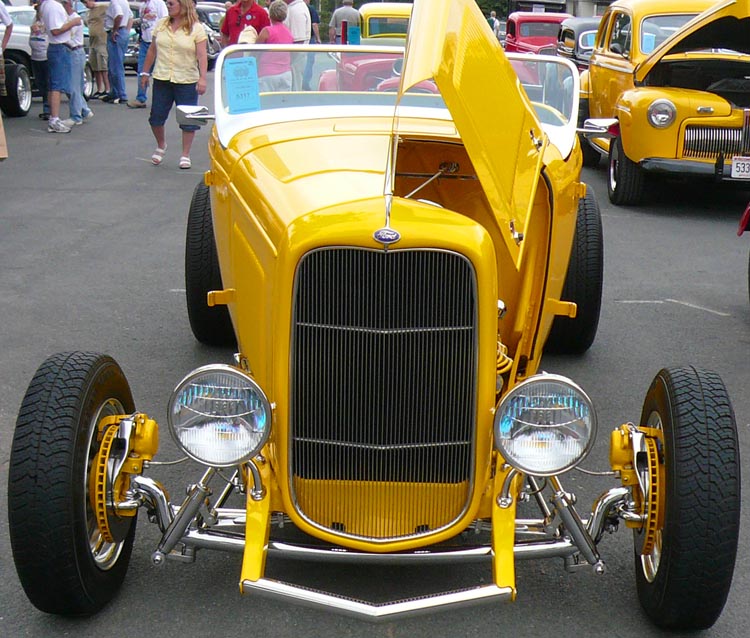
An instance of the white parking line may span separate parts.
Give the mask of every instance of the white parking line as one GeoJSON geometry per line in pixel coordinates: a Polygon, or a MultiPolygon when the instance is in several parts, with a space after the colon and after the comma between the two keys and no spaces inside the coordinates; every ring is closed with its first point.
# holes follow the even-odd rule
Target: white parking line
{"type": "Polygon", "coordinates": [[[627,304],[662,304],[666,302],[676,304],[703,311],[723,317],[730,317],[731,314],[712,309],[688,302],[669,298],[662,300],[616,300],[616,303],[627,304]]]}
{"type": "Polygon", "coordinates": [[[683,301],[672,299],[666,299],[665,301],[677,304],[686,306],[692,308],[705,311],[719,316],[727,317],[731,316],[730,314],[708,308],[698,305],[683,301]]]}

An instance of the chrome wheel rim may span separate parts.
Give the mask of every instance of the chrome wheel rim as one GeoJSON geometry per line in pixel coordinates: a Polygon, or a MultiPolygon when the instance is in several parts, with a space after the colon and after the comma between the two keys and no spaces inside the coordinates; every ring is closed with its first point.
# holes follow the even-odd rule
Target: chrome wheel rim
{"type": "Polygon", "coordinates": [[[20,109],[26,112],[31,108],[32,96],[31,84],[28,75],[19,73],[17,80],[17,95],[20,109]]]}
{"type": "MultiPolygon", "coordinates": [[[[663,530],[659,529],[655,531],[653,550],[649,553],[641,556],[641,566],[644,576],[650,584],[655,580],[661,561],[663,541],[663,530]]],[[[657,429],[663,431],[663,427],[661,417],[658,412],[652,412],[649,416],[646,425],[651,428],[657,429]]]]}
{"type": "Polygon", "coordinates": [[[84,477],[85,511],[85,516],[89,549],[93,561],[100,570],[107,571],[115,565],[121,553],[124,541],[116,542],[108,542],[103,539],[97,523],[95,514],[91,506],[89,496],[89,476],[93,462],[99,452],[99,444],[97,440],[98,425],[103,418],[120,414],[124,414],[125,410],[119,400],[110,398],[99,407],[89,425],[87,436],[87,452],[86,469],[84,477]]]}

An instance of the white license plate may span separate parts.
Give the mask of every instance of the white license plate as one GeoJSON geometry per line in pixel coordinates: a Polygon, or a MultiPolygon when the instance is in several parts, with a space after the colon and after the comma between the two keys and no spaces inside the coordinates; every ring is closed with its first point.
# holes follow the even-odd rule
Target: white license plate
{"type": "Polygon", "coordinates": [[[732,157],[731,172],[731,177],[738,179],[746,179],[750,180],[750,157],[734,156],[736,157],[732,157]]]}

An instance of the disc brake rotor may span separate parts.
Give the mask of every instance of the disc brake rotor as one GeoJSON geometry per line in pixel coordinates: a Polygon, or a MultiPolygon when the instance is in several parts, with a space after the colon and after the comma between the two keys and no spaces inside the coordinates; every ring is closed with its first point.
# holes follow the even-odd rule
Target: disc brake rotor
{"type": "Polygon", "coordinates": [[[663,484],[660,468],[657,442],[655,438],[646,437],[644,441],[647,449],[649,482],[649,487],[644,497],[643,508],[646,519],[643,530],[643,543],[641,550],[641,555],[648,555],[653,552],[657,533],[662,527],[663,508],[661,508],[663,484]]]}
{"type": "Polygon", "coordinates": [[[117,500],[121,500],[127,488],[129,481],[127,476],[120,475],[113,486],[109,469],[111,465],[113,445],[116,439],[119,429],[117,425],[111,425],[103,431],[100,447],[92,462],[90,476],[89,490],[90,502],[102,539],[106,542],[112,543],[122,541],[129,528],[133,519],[118,517],[108,505],[117,500]]]}

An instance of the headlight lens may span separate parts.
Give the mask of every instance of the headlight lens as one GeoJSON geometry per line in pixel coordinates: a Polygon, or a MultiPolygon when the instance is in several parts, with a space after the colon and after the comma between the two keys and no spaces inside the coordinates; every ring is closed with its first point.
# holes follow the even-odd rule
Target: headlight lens
{"type": "Polygon", "coordinates": [[[270,434],[271,422],[271,408],[268,400],[256,381],[242,371],[227,365],[209,365],[193,371],[178,385],[171,397],[168,412],[168,423],[172,434],[178,446],[190,457],[209,466],[226,467],[244,462],[259,452],[270,434]]]}
{"type": "Polygon", "coordinates": [[[676,107],[672,102],[666,99],[658,99],[651,103],[647,110],[647,114],[650,124],[656,128],[665,128],[669,126],[674,122],[676,115],[676,107]]]}
{"type": "Polygon", "coordinates": [[[570,380],[562,376],[545,374],[532,377],[513,388],[502,400],[495,416],[494,427],[495,445],[508,464],[526,473],[537,476],[550,476],[566,471],[581,461],[587,454],[595,438],[597,423],[593,405],[583,390],[570,380]]]}

